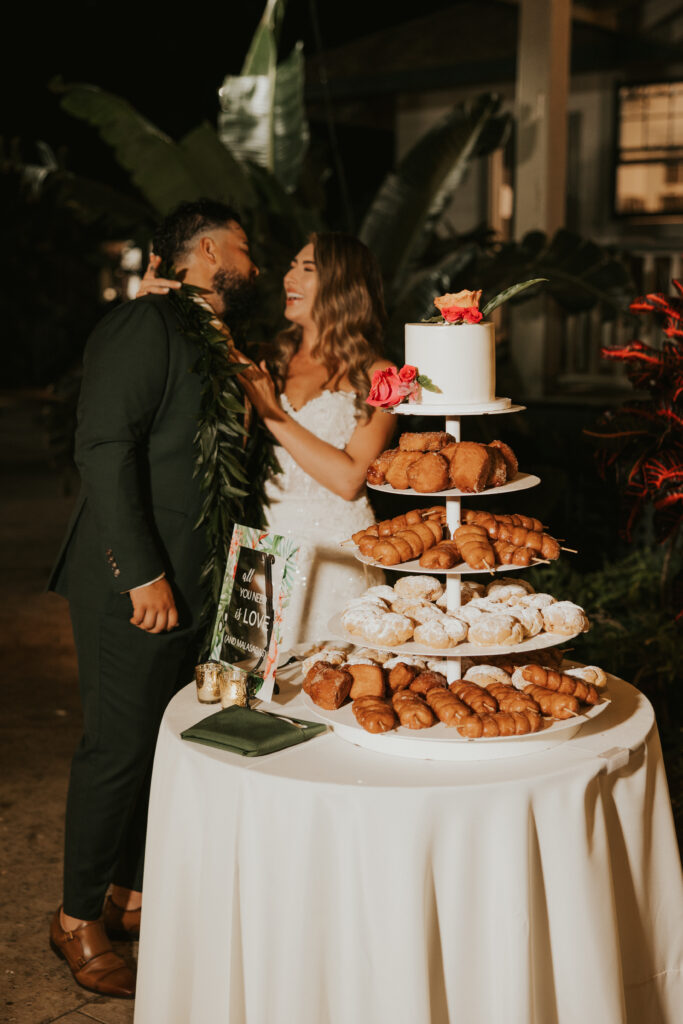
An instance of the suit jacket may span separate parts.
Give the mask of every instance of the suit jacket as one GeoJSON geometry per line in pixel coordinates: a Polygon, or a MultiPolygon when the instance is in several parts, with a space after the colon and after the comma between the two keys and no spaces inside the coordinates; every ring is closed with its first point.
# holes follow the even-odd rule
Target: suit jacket
{"type": "Polygon", "coordinates": [[[203,598],[199,582],[206,542],[204,531],[194,529],[200,513],[199,481],[194,478],[195,456],[194,442],[200,407],[201,378],[191,371],[198,354],[196,345],[183,335],[167,297],[149,296],[119,307],[103,318],[88,340],[84,358],[84,375],[79,403],[75,455],[83,486],[48,586],[69,598],[70,602],[129,617],[131,604],[126,592],[165,573],[173,587],[182,626],[196,626],[203,598]]]}

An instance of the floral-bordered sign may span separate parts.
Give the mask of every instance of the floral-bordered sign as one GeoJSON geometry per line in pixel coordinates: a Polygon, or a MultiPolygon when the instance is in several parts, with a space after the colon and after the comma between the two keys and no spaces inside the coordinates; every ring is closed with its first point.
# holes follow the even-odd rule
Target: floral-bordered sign
{"type": "Polygon", "coordinates": [[[236,523],[234,528],[212,636],[210,659],[236,667],[247,673],[250,694],[266,701],[272,699],[277,664],[283,630],[283,620],[290,601],[299,546],[289,538],[236,523]]]}

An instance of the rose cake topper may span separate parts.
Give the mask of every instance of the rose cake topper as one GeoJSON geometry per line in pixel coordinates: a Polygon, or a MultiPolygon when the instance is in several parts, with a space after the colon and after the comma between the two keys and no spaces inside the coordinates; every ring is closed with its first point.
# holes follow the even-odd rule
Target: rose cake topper
{"type": "MultiPolygon", "coordinates": [[[[464,289],[456,293],[448,293],[434,299],[434,303],[440,314],[422,322],[432,324],[444,324],[456,326],[461,324],[474,325],[482,323],[499,306],[524,290],[548,280],[544,278],[535,278],[512,286],[500,292],[479,309],[482,293],[481,289],[475,291],[464,289]]],[[[376,372],[373,376],[367,403],[380,409],[390,409],[403,402],[416,402],[420,395],[420,388],[436,393],[441,393],[441,389],[434,384],[428,376],[419,373],[418,367],[408,364],[399,369],[394,365],[376,372]]],[[[452,336],[457,343],[457,332],[452,336]]]]}

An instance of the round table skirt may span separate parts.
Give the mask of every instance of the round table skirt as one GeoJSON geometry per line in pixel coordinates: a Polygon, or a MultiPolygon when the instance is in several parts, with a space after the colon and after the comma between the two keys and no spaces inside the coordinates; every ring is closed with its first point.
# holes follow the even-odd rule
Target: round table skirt
{"type": "MultiPolygon", "coordinates": [[[[503,760],[460,763],[409,761],[358,748],[329,733],[271,756],[248,759],[179,739],[179,732],[217,708],[198,705],[191,685],[173,699],[162,722],[156,754],[149,819],[135,1024],[461,1024],[678,1024],[681,1005],[681,926],[683,919],[680,866],[660,746],[651,706],[637,690],[622,681],[610,679],[611,706],[570,741],[552,750],[503,760]]],[[[284,693],[287,711],[300,710],[284,693]]]]}

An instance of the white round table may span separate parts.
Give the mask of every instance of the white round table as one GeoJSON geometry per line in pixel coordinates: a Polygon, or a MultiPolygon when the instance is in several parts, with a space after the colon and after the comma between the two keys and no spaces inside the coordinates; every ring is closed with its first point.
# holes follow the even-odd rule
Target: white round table
{"type": "MultiPolygon", "coordinates": [[[[677,1024],[681,1010],[681,933],[683,906],[679,860],[659,741],[650,703],[629,684],[610,679],[611,706],[569,742],[548,751],[494,761],[449,763],[409,760],[361,749],[328,733],[265,758],[245,758],[180,739],[180,732],[217,708],[197,704],[192,684],[178,694],[165,712],[157,747],[150,807],[135,1022],[139,1024],[621,1024],[677,1024]]],[[[277,700],[287,713],[302,714],[297,692],[286,686],[277,700]]]]}

